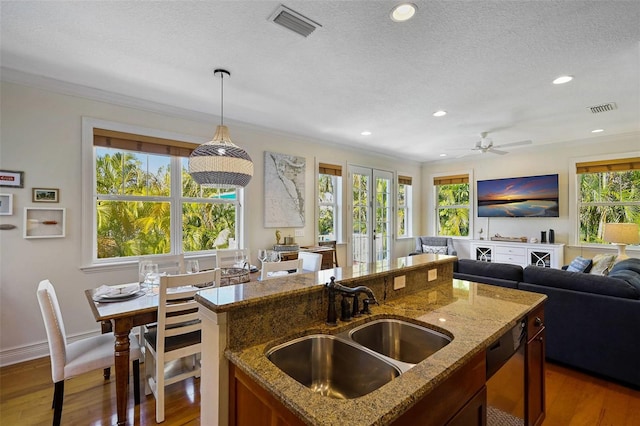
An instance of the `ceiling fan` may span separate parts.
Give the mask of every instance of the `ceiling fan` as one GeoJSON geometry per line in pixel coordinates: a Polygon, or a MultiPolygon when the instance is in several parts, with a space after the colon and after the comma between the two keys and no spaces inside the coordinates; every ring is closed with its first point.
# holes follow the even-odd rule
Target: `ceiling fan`
{"type": "Polygon", "coordinates": [[[509,152],[496,149],[506,147],[528,145],[533,142],[530,140],[525,140],[517,142],[510,143],[498,145],[494,145],[492,139],[488,137],[488,133],[483,131],[480,135],[481,139],[477,141],[472,151],[478,151],[484,154],[485,153],[490,152],[495,154],[502,155],[506,154],[509,152]]]}

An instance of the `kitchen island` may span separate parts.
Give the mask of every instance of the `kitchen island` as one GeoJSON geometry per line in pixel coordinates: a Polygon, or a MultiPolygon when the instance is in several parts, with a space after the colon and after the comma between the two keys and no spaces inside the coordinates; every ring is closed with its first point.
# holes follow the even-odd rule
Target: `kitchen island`
{"type": "MultiPolygon", "coordinates": [[[[518,291],[452,279],[454,256],[424,254],[381,263],[334,269],[271,280],[201,291],[197,297],[203,322],[203,343],[201,389],[201,424],[242,424],[241,414],[253,410],[263,416],[271,409],[271,417],[281,424],[343,425],[371,425],[404,424],[428,414],[435,424],[446,424],[469,400],[484,401],[485,350],[498,338],[532,313],[540,320],[545,295],[518,291]],[[300,336],[317,333],[336,334],[358,325],[382,317],[409,320],[452,336],[452,342],[384,386],[360,398],[341,400],[319,395],[288,376],[266,358],[265,353],[274,346],[300,336]],[[364,285],[372,289],[381,305],[371,306],[371,314],[333,326],[326,325],[328,301],[325,285],[332,275],[343,285],[350,287],[364,285]],[[255,398],[246,399],[247,393],[237,394],[239,383],[255,391],[255,398]],[[446,397],[453,392],[464,392],[458,398],[446,397]],[[249,400],[253,401],[251,406],[243,406],[249,400]],[[266,407],[256,407],[256,400],[266,407]],[[447,409],[447,398],[453,405],[447,409]]],[[[528,410],[533,425],[543,413],[542,404],[536,412],[528,410]]],[[[262,424],[273,424],[268,419],[262,424]]]]}

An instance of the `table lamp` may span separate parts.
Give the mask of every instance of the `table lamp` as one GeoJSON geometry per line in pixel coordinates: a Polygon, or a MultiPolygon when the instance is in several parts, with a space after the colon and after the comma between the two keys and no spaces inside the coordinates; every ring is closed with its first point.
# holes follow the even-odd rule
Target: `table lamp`
{"type": "Polygon", "coordinates": [[[617,261],[628,258],[625,251],[627,244],[636,244],[640,243],[639,229],[638,224],[632,223],[605,223],[604,228],[604,233],[603,237],[604,241],[608,242],[618,247],[618,252],[617,261]]]}

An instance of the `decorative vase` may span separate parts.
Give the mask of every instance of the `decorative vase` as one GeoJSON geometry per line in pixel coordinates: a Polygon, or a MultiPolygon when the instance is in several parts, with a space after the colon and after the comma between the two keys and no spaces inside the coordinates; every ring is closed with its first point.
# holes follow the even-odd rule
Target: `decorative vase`
{"type": "Polygon", "coordinates": [[[549,236],[548,234],[549,239],[549,243],[555,243],[555,234],[553,229],[550,229],[549,232],[549,236]]]}
{"type": "Polygon", "coordinates": [[[542,243],[546,243],[547,241],[547,235],[546,231],[541,231],[541,237],[540,242],[542,243]]]}

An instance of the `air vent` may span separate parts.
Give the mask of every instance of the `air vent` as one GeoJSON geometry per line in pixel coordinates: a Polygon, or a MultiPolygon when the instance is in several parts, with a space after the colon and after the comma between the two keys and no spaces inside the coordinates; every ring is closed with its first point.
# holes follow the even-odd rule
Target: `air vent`
{"type": "Polygon", "coordinates": [[[588,107],[593,114],[605,112],[614,110],[618,109],[615,103],[611,102],[612,103],[608,103],[594,106],[588,107]]]}
{"type": "Polygon", "coordinates": [[[276,11],[269,19],[269,20],[302,36],[307,37],[319,27],[323,27],[321,25],[306,17],[290,9],[283,5],[280,5],[276,11]]]}

